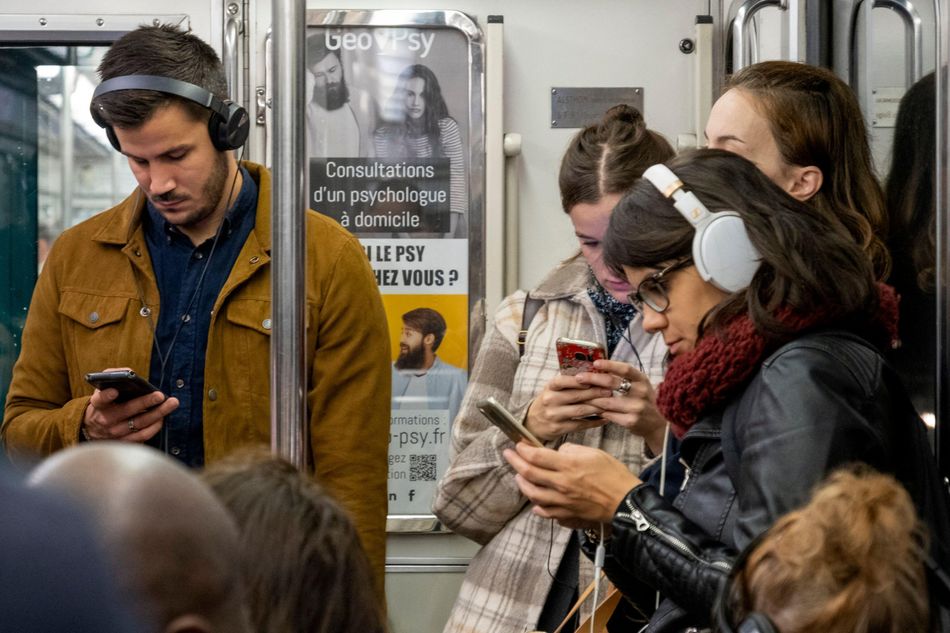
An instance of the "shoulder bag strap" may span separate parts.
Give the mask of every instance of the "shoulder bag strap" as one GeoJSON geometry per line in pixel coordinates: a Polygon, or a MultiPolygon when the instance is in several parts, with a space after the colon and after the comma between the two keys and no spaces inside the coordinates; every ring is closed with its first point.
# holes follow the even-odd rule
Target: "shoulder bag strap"
{"type": "Polygon", "coordinates": [[[517,343],[518,341],[519,359],[524,355],[528,330],[533,319],[544,302],[543,300],[531,297],[529,293],[525,299],[523,310],[521,326],[518,336],[517,343]]]}

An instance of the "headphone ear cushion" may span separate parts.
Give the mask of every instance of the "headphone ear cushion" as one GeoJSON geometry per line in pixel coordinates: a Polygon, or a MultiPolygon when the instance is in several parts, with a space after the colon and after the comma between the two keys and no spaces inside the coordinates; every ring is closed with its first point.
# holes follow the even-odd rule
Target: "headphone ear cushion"
{"type": "Polygon", "coordinates": [[[241,148],[246,142],[249,134],[250,126],[250,120],[247,110],[240,105],[228,102],[229,111],[228,128],[228,135],[229,143],[233,149],[241,148]]]}
{"type": "Polygon", "coordinates": [[[243,107],[231,101],[224,101],[225,105],[228,109],[227,120],[214,111],[209,119],[209,133],[214,147],[220,151],[224,151],[237,149],[244,145],[249,134],[250,122],[247,112],[243,107]]]}
{"type": "Polygon", "coordinates": [[[219,151],[225,151],[229,149],[227,142],[227,131],[224,119],[217,112],[212,112],[208,121],[208,132],[213,146],[219,151]]]}
{"type": "Polygon", "coordinates": [[[90,114],[94,122],[100,127],[104,129],[108,140],[114,149],[121,152],[120,144],[114,132],[113,127],[107,124],[103,119],[99,110],[96,106],[95,100],[90,105],[90,114]]]}
{"type": "Polygon", "coordinates": [[[719,212],[695,235],[693,252],[698,271],[703,278],[722,290],[731,293],[747,288],[759,266],[760,256],[748,237],[744,224],[739,216],[733,212],[719,212]]]}
{"type": "Polygon", "coordinates": [[[107,138],[112,146],[115,150],[121,152],[121,146],[112,126],[104,126],[104,128],[107,138]]]}

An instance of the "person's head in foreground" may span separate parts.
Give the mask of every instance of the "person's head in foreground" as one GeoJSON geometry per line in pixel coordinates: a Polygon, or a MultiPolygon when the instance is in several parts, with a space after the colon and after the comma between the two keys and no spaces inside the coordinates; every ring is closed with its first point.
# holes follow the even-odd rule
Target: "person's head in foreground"
{"type": "Polygon", "coordinates": [[[241,533],[242,567],[254,629],[259,633],[281,632],[318,633],[384,633],[386,628],[367,560],[354,527],[343,509],[309,476],[299,471],[287,462],[262,450],[241,452],[212,465],[202,475],[236,520],[241,533]]]}
{"type": "Polygon", "coordinates": [[[92,519],[116,570],[122,599],[133,605],[152,626],[146,633],[249,633],[238,562],[238,536],[234,522],[207,486],[183,466],[151,448],[116,442],[98,442],[79,445],[54,454],[36,467],[29,477],[30,485],[62,491],[84,508],[92,519]]]}
{"type": "Polygon", "coordinates": [[[865,469],[833,473],[816,491],[809,504],[782,517],[737,560],[728,588],[717,608],[721,632],[755,630],[765,633],[907,633],[928,631],[928,598],[924,567],[925,540],[909,495],[894,478],[865,469]]]}

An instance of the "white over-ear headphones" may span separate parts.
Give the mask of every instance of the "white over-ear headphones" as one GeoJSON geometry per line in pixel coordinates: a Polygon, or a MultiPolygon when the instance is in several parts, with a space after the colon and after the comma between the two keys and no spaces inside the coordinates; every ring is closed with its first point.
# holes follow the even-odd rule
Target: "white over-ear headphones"
{"type": "Polygon", "coordinates": [[[694,194],[686,189],[674,172],[664,165],[659,164],[649,167],[642,176],[655,186],[664,197],[672,199],[674,206],[694,227],[696,231],[692,246],[694,263],[701,278],[726,292],[732,293],[747,288],[759,266],[761,257],[749,238],[740,216],[734,211],[710,212],[694,194]]]}

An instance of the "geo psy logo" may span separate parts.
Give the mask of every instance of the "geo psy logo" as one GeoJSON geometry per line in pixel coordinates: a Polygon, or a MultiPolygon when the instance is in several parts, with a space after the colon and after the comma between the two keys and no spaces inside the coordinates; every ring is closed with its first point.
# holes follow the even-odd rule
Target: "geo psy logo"
{"type": "Polygon", "coordinates": [[[327,48],[331,50],[370,50],[374,45],[380,50],[396,51],[403,42],[409,52],[420,52],[419,57],[424,58],[428,55],[435,37],[435,32],[428,33],[416,29],[398,28],[376,28],[371,33],[365,31],[357,33],[353,32],[334,33],[329,30],[325,31],[325,40],[327,48]]]}

